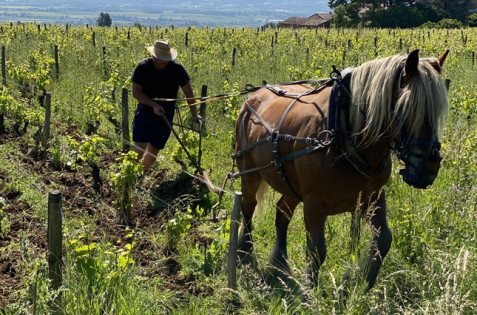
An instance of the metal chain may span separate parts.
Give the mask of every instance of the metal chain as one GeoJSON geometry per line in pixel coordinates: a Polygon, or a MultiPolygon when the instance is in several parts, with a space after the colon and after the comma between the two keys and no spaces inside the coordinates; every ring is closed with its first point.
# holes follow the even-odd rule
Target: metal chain
{"type": "Polygon", "coordinates": [[[268,163],[268,164],[245,170],[238,172],[232,173],[232,172],[228,174],[228,178],[233,179],[234,179],[242,175],[257,171],[270,167],[276,165],[276,161],[272,161],[268,163]]]}

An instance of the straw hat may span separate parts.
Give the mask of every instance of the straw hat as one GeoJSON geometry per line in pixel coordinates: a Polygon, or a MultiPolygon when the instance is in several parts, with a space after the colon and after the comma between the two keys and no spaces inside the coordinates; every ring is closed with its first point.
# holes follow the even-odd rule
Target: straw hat
{"type": "Polygon", "coordinates": [[[162,40],[157,40],[154,45],[155,46],[150,46],[146,47],[149,52],[150,53],[155,57],[162,60],[167,60],[167,61],[176,59],[176,58],[178,54],[176,49],[172,48],[169,43],[168,40],[166,40],[160,39],[162,40]]]}

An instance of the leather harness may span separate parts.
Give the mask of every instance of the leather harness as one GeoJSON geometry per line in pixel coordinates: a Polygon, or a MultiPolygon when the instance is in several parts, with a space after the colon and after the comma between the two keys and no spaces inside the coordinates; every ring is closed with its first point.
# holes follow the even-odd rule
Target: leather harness
{"type": "Polygon", "coordinates": [[[288,179],[283,164],[298,157],[328,146],[334,143],[334,146],[338,153],[339,158],[344,158],[357,171],[365,177],[370,177],[379,174],[390,162],[388,158],[383,159],[378,167],[372,168],[364,157],[357,151],[351,139],[350,113],[351,101],[350,84],[352,72],[354,68],[347,68],[340,72],[334,68],[331,79],[325,82],[316,89],[307,90],[301,93],[292,93],[267,85],[266,88],[281,97],[288,97],[292,99],[282,115],[278,125],[275,131],[248,103],[246,99],[245,103],[246,107],[252,114],[258,118],[261,123],[267,130],[270,135],[266,138],[261,139],[247,147],[235,153],[231,158],[236,159],[242,156],[256,147],[265,143],[273,142],[273,160],[268,164],[251,169],[229,174],[228,178],[235,178],[244,174],[255,171],[274,166],[287,185],[297,198],[302,202],[302,199],[288,179]],[[320,132],[316,138],[311,138],[297,137],[279,132],[285,119],[292,106],[303,96],[317,93],[332,85],[332,89],[329,102],[328,125],[328,129],[320,132]],[[292,141],[300,141],[309,144],[306,148],[292,152],[283,156],[279,152],[279,140],[292,141]]]}

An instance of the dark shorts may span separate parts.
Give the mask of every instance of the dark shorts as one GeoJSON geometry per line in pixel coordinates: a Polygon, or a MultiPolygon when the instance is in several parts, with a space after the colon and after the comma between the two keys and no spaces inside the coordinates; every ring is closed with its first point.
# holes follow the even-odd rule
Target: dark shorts
{"type": "MultiPolygon", "coordinates": [[[[148,143],[158,149],[163,149],[171,133],[171,131],[169,127],[162,117],[155,114],[151,108],[147,106],[139,105],[136,111],[133,123],[133,141],[135,142],[148,143]]],[[[173,121],[174,110],[166,110],[166,116],[171,123],[173,121]]]]}

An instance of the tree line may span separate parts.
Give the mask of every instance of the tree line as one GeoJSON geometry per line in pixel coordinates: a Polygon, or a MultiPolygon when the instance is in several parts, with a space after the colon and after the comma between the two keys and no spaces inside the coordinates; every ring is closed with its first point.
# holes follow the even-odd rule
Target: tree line
{"type": "Polygon", "coordinates": [[[473,26],[477,26],[477,14],[470,11],[477,9],[477,0],[365,0],[329,0],[327,5],[334,10],[334,25],[337,27],[352,27],[361,26],[387,28],[393,28],[397,27],[402,28],[416,27],[426,24],[427,26],[458,27],[465,25],[473,26]]]}

